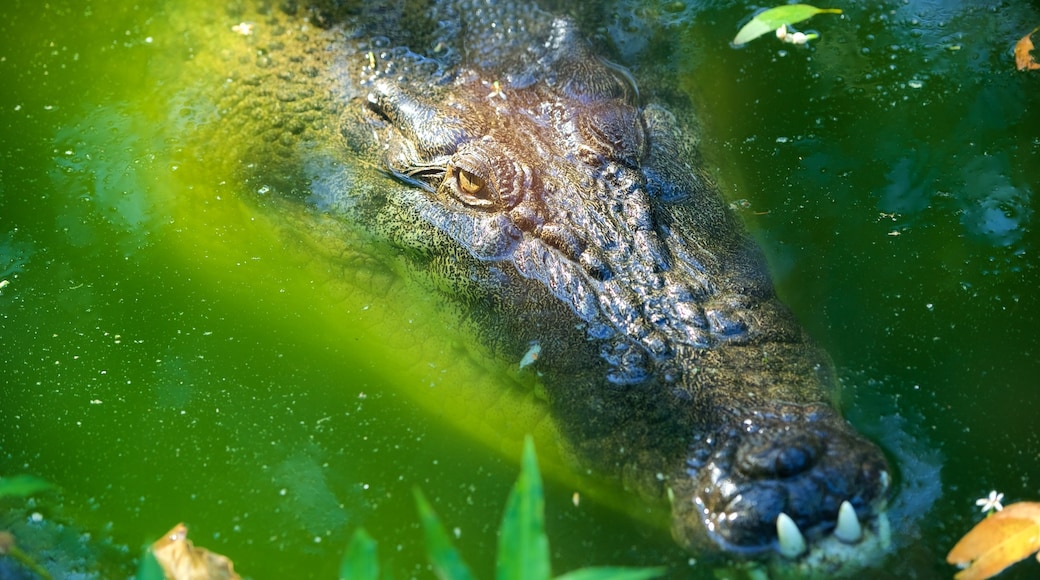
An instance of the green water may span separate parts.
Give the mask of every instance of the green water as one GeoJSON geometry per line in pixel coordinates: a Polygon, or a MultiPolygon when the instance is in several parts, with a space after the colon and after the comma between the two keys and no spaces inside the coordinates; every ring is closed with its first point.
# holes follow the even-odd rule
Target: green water
{"type": "MultiPolygon", "coordinates": [[[[176,72],[217,46],[239,51],[238,9],[212,9],[200,2],[7,3],[0,16],[0,280],[0,474],[33,473],[61,486],[61,492],[30,505],[7,506],[18,518],[34,512],[89,532],[93,539],[131,552],[185,520],[196,542],[233,558],[239,571],[255,578],[332,577],[353,527],[365,525],[400,578],[426,570],[410,489],[419,484],[456,533],[464,555],[485,577],[490,572],[499,512],[518,468],[519,433],[532,427],[551,440],[551,431],[516,389],[473,389],[461,403],[445,389],[509,384],[509,371],[471,354],[464,340],[444,330],[446,318],[407,281],[343,247],[319,250],[279,218],[276,205],[256,205],[253,184],[236,183],[225,159],[204,158],[190,128],[209,117],[176,72]]],[[[1040,9],[1017,2],[912,2],[837,3],[847,14],[811,21],[824,37],[808,50],[785,46],[767,37],[737,51],[726,44],[751,7],[721,2],[616,7],[619,21],[651,32],[629,36],[622,49],[631,59],[674,58],[684,74],[675,80],[702,105],[706,149],[723,188],[753,227],[770,260],[780,293],[837,361],[845,380],[847,413],[860,429],[883,442],[899,464],[903,492],[892,507],[909,520],[898,527],[900,552],[890,565],[896,576],[948,577],[943,555],[978,518],[974,500],[997,488],[1009,502],[1040,499],[1038,242],[1034,207],[1040,179],[1040,75],[1013,71],[1013,42],[1040,23],[1040,9]]],[[[547,502],[555,571],[591,564],[668,564],[676,575],[701,572],[656,526],[626,518],[604,501],[571,502],[580,483],[550,464],[547,502]]],[[[1035,561],[1015,571],[1024,578],[1037,574],[1035,561]]]]}

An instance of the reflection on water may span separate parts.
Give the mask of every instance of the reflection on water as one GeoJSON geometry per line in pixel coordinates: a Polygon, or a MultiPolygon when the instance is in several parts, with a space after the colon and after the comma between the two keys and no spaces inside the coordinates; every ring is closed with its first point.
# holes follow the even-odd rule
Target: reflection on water
{"type": "Polygon", "coordinates": [[[965,165],[952,174],[942,175],[938,165],[927,156],[899,158],[885,175],[888,183],[881,191],[878,207],[882,212],[898,215],[911,220],[935,206],[943,207],[960,216],[960,222],[970,236],[998,247],[1014,246],[1024,236],[1032,218],[1031,191],[1026,183],[1016,187],[1008,176],[1014,172],[1015,167],[1003,152],[992,155],[983,155],[965,160],[965,165]]]}
{"type": "Polygon", "coordinates": [[[909,215],[918,213],[928,208],[931,204],[933,195],[940,194],[934,187],[938,169],[927,161],[921,162],[908,157],[897,158],[893,165],[885,175],[888,184],[882,189],[878,207],[883,212],[892,214],[909,215]]]}
{"type": "Polygon", "coordinates": [[[13,277],[23,271],[33,252],[33,248],[31,244],[16,238],[16,231],[6,231],[0,241],[0,279],[5,279],[13,277]]]}
{"type": "Polygon", "coordinates": [[[1033,211],[1031,205],[1032,193],[1024,183],[1020,188],[1012,184],[1008,176],[1014,170],[1006,154],[999,153],[995,155],[980,156],[967,162],[961,174],[963,181],[963,193],[959,198],[963,205],[961,221],[969,232],[986,240],[996,246],[1012,246],[1022,238],[1031,222],[1033,211]]]}
{"type": "MultiPolygon", "coordinates": [[[[444,313],[363,247],[360,233],[302,214],[282,217],[270,189],[303,183],[297,194],[330,211],[348,211],[356,175],[329,150],[310,152],[297,175],[282,175],[280,161],[256,171],[269,179],[239,183],[228,168],[264,159],[207,158],[192,137],[227,113],[202,79],[186,82],[179,71],[221,69],[221,82],[234,83],[238,63],[268,59],[257,39],[232,30],[244,17],[262,26],[265,17],[237,4],[227,11],[194,1],[172,7],[50,2],[47,8],[10,7],[0,42],[0,73],[14,81],[0,96],[0,278],[10,283],[0,290],[0,474],[29,470],[63,486],[62,495],[15,512],[69,520],[129,552],[186,518],[197,542],[232,556],[240,570],[259,578],[299,574],[330,578],[354,524],[366,525],[403,575],[425,571],[411,500],[411,486],[421,485],[450,526],[460,528],[463,553],[482,570],[490,570],[499,509],[517,468],[492,449],[510,446],[507,426],[540,424],[521,395],[499,389],[451,391],[454,384],[513,384],[511,375],[445,332],[444,313]],[[292,231],[302,222],[326,228],[313,236],[292,231]]],[[[844,16],[813,24],[823,36],[809,47],[794,48],[765,37],[737,51],[727,44],[752,7],[728,2],[616,2],[604,29],[616,36],[617,60],[676,79],[701,105],[707,151],[720,181],[763,243],[783,295],[842,368],[847,414],[857,427],[881,441],[899,464],[901,492],[891,510],[903,523],[892,575],[948,576],[944,551],[978,519],[973,500],[996,488],[1010,501],[1040,499],[1040,436],[1034,427],[1040,352],[1035,189],[1040,182],[1040,120],[1035,75],[1014,72],[1009,48],[1040,21],[1040,10],[1021,3],[911,1],[843,4],[844,16]]],[[[664,531],[632,522],[588,499],[572,504],[573,485],[558,482],[549,486],[550,533],[560,571],[591,564],[669,564],[675,572],[714,575],[673,548],[664,531]]],[[[291,136],[237,134],[225,129],[226,151],[292,150],[291,136]]]]}
{"type": "Polygon", "coordinates": [[[150,182],[158,172],[156,152],[161,150],[161,144],[150,142],[152,130],[124,104],[113,104],[91,111],[75,125],[61,128],[55,138],[56,154],[50,174],[53,190],[71,194],[57,225],[68,233],[70,244],[80,247],[113,243],[112,239],[97,239],[97,228],[90,225],[92,219],[103,219],[116,231],[122,234],[116,241],[124,252],[132,252],[145,243],[152,225],[158,221],[152,212],[162,201],[151,196],[152,187],[150,182]]]}
{"type": "MultiPolygon", "coordinates": [[[[321,551],[320,542],[336,533],[336,537],[345,537],[344,528],[353,518],[349,514],[358,511],[358,506],[364,505],[363,500],[358,493],[352,493],[350,498],[339,499],[328,479],[328,471],[322,467],[328,465],[324,449],[311,445],[280,462],[272,468],[271,482],[280,487],[278,493],[280,498],[276,510],[283,511],[296,521],[296,526],[310,535],[317,551],[321,551]]],[[[341,474],[348,482],[356,479],[356,475],[341,474]]]]}

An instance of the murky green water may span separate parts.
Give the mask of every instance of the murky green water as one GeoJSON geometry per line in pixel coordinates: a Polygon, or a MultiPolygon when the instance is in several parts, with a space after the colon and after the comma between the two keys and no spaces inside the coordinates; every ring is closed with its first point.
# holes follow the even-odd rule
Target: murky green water
{"type": "MultiPolygon", "coordinates": [[[[0,15],[0,280],[0,474],[32,472],[61,486],[62,492],[31,505],[8,505],[9,518],[39,516],[65,522],[114,547],[115,559],[186,520],[197,543],[230,556],[240,571],[255,578],[333,577],[346,540],[357,524],[367,527],[400,577],[426,570],[410,489],[419,484],[457,535],[463,553],[485,577],[490,571],[500,508],[516,473],[520,434],[534,426],[545,442],[552,434],[516,390],[478,388],[511,383],[509,371],[473,355],[445,327],[445,316],[401,277],[352,250],[349,236],[333,249],[312,244],[344,234],[333,225],[325,238],[296,233],[275,204],[257,203],[257,184],[235,182],[230,160],[203,157],[191,129],[213,117],[178,71],[214,51],[248,51],[248,39],[232,31],[240,10],[207,8],[202,2],[58,3],[8,2],[0,15]]],[[[784,46],[769,38],[735,51],[726,43],[751,7],[714,2],[616,8],[619,22],[651,32],[627,36],[621,50],[631,59],[674,58],[685,74],[675,80],[702,104],[708,152],[726,192],[753,226],[772,264],[781,294],[838,362],[845,380],[847,412],[860,429],[882,441],[900,464],[904,490],[892,509],[913,517],[900,529],[902,549],[891,565],[894,575],[946,576],[945,551],[978,519],[973,500],[997,488],[1009,502],[1040,499],[1038,242],[1034,207],[1040,179],[1040,75],[1013,71],[1013,42],[1040,23],[1040,9],[1016,2],[844,2],[845,15],[811,21],[824,37],[808,50],[784,46]]],[[[672,546],[667,533],[590,499],[573,506],[574,483],[543,444],[549,477],[549,532],[558,572],[589,564],[669,564],[675,573],[702,572],[672,546]]],[[[1024,578],[1038,571],[1034,561],[1016,572],[1024,578]]],[[[248,142],[250,135],[227,135],[228,142],[248,142]]]]}

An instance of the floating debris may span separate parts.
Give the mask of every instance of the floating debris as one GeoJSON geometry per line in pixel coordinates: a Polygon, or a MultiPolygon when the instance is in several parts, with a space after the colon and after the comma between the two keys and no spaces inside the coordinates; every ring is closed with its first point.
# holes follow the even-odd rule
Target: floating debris
{"type": "Polygon", "coordinates": [[[241,580],[240,576],[234,572],[233,562],[225,556],[211,552],[205,549],[195,547],[191,541],[187,539],[187,527],[181,522],[151,546],[152,553],[162,568],[167,579],[178,580],[241,580]]]}
{"type": "Polygon", "coordinates": [[[540,344],[535,340],[531,345],[531,346],[522,358],[519,364],[519,368],[522,369],[535,363],[540,356],[541,350],[540,344]]]}

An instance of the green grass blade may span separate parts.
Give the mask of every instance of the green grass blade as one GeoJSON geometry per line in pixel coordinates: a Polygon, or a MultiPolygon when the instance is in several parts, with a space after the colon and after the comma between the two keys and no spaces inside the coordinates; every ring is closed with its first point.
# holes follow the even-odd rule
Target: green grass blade
{"type": "Polygon", "coordinates": [[[458,552],[452,544],[444,528],[436,514],[419,489],[414,489],[417,508],[425,534],[428,558],[433,566],[436,576],[442,580],[472,580],[473,576],[458,552]]]}
{"type": "Polygon", "coordinates": [[[793,4],[775,7],[764,11],[758,14],[741,29],[733,40],[733,44],[738,45],[744,44],[764,34],[774,31],[782,25],[786,24],[791,25],[808,19],[815,15],[823,13],[830,13],[841,14],[841,9],[823,9],[804,4],[793,4]]]}
{"type": "Polygon", "coordinates": [[[54,487],[51,483],[31,475],[19,475],[10,477],[0,477],[0,497],[16,496],[21,497],[27,497],[50,489],[54,487]]]}
{"type": "Polygon", "coordinates": [[[532,438],[528,436],[525,440],[521,471],[520,475],[508,499],[500,530],[496,576],[497,580],[546,580],[551,577],[549,547],[544,527],[544,494],[532,438]]]}
{"type": "Polygon", "coordinates": [[[566,573],[556,578],[556,580],[647,580],[660,577],[666,573],[666,569],[662,567],[652,568],[608,567],[589,567],[566,573]]]}
{"type": "Polygon", "coordinates": [[[340,565],[339,576],[340,580],[379,580],[379,565],[377,557],[377,543],[364,529],[358,528],[355,532],[340,565]]]}
{"type": "Polygon", "coordinates": [[[165,573],[163,569],[153,553],[150,546],[144,546],[141,558],[139,562],[137,572],[135,578],[138,580],[165,580],[165,573]]]}

